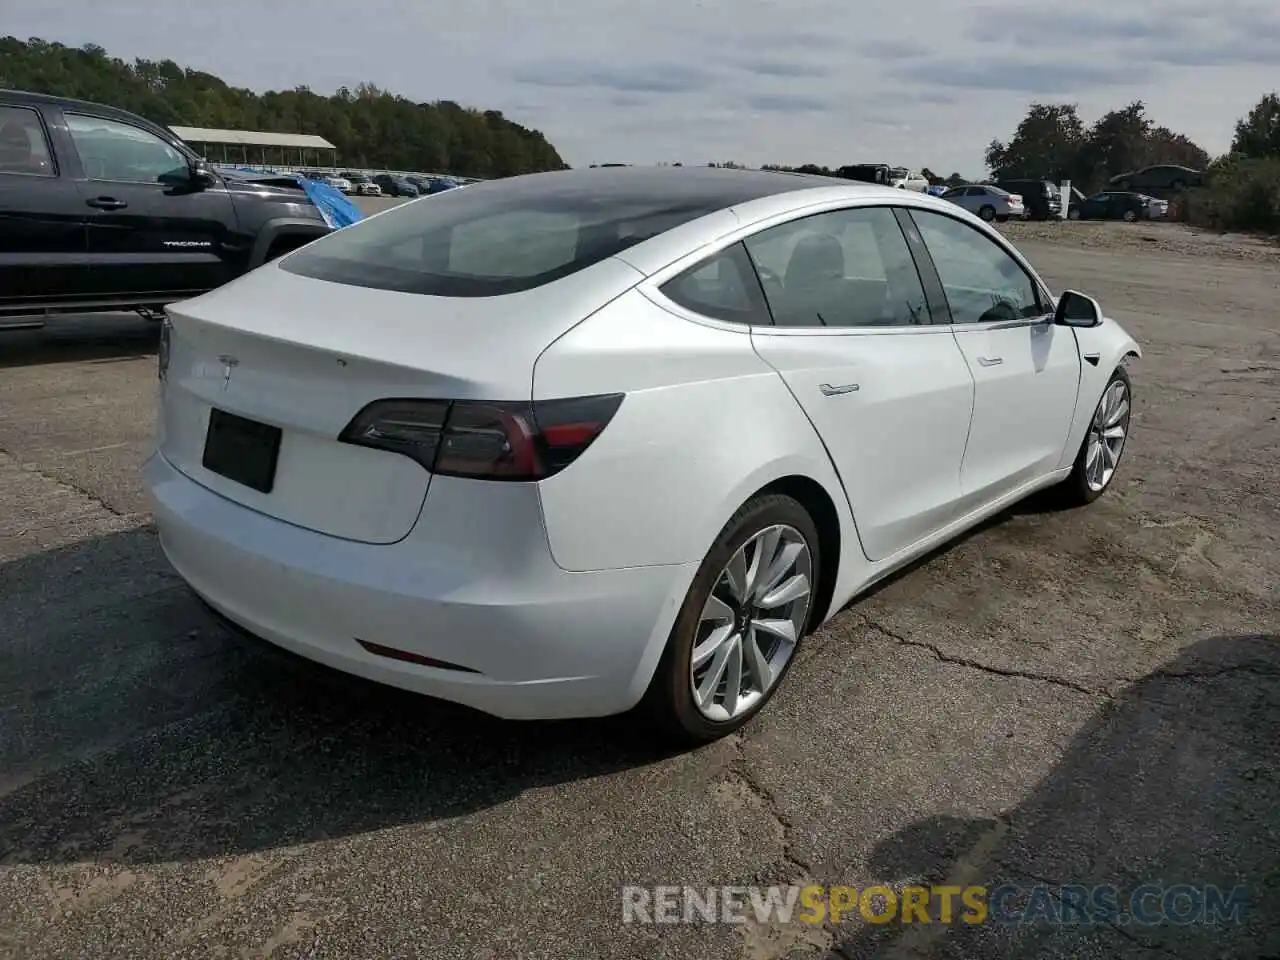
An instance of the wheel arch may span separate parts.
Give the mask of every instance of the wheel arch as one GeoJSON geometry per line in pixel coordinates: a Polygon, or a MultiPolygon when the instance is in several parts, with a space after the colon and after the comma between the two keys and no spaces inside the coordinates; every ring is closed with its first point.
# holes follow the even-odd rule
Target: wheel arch
{"type": "Polygon", "coordinates": [[[283,239],[300,240],[306,243],[319,238],[331,232],[325,223],[311,219],[289,218],[279,218],[270,220],[263,224],[255,238],[248,264],[248,269],[254,269],[266,262],[267,256],[274,244],[283,239]]]}

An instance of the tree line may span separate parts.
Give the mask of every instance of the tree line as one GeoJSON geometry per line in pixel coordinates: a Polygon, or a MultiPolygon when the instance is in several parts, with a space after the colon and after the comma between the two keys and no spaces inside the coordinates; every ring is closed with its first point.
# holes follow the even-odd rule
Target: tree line
{"type": "Polygon", "coordinates": [[[500,111],[468,108],[451,101],[416,102],[367,84],[324,96],[302,86],[292,90],[261,93],[231,86],[213,74],[185,68],[170,60],[126,62],[93,45],[76,48],[35,38],[26,41],[0,37],[0,87],[90,100],[124,108],[159,124],[319,135],[335,145],[341,166],[449,173],[470,177],[488,178],[564,168],[563,160],[542,133],[505,118],[500,111]]]}

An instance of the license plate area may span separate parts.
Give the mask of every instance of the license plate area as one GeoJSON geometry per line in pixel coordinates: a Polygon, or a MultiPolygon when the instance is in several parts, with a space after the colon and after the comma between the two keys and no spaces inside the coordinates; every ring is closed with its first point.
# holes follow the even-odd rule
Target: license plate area
{"type": "Polygon", "coordinates": [[[281,428],[213,408],[211,411],[202,460],[204,468],[245,486],[265,494],[270,493],[273,488],[282,436],[281,428]]]}

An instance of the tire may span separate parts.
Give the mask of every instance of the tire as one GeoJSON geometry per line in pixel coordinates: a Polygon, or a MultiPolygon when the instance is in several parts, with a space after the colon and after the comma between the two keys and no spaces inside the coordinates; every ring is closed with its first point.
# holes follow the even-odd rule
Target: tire
{"type": "MultiPolygon", "coordinates": [[[[813,605],[820,574],[819,538],[812,518],[798,502],[784,495],[768,494],[748,500],[727,522],[701,564],[677,616],[662,657],[638,712],[659,729],[669,742],[685,746],[703,744],[725,737],[744,725],[762,709],[785,680],[803,638],[816,620],[813,605]],[[771,650],[765,659],[775,667],[772,680],[762,692],[739,639],[737,647],[743,682],[750,686],[746,696],[750,702],[729,713],[722,697],[724,681],[713,688],[707,708],[699,708],[694,689],[695,678],[708,682],[707,672],[727,658],[729,668],[736,661],[731,650],[740,620],[726,620],[719,630],[702,617],[710,602],[725,606],[722,597],[736,604],[728,590],[727,567],[741,552],[750,553],[772,532],[785,531],[786,538],[775,545],[780,549],[802,543],[808,559],[808,595],[769,610],[779,616],[764,618],[795,631],[795,641],[790,644],[763,630],[753,631],[761,639],[758,651],[771,650]],[[713,654],[696,668],[693,663],[694,650],[726,650],[724,659],[713,654]],[[715,647],[710,638],[724,629],[730,630],[725,643],[715,647]]],[[[802,561],[786,567],[778,582],[785,584],[806,573],[802,561]]]]}
{"type": "Polygon", "coordinates": [[[995,209],[989,205],[985,205],[978,210],[978,214],[983,221],[990,222],[995,219],[996,215],[995,209]]]}
{"type": "Polygon", "coordinates": [[[1124,221],[1130,223],[1136,222],[1138,215],[1132,210],[1126,210],[1122,216],[1124,221]]]}
{"type": "Polygon", "coordinates": [[[1081,211],[1077,208],[1071,208],[1068,212],[1068,219],[1071,220],[1078,221],[1082,219],[1081,211]]]}
{"type": "MultiPolygon", "coordinates": [[[[1127,446],[1132,408],[1132,390],[1130,378],[1124,366],[1119,366],[1113,373],[1095,406],[1088,430],[1075,460],[1070,475],[1055,488],[1058,501],[1065,506],[1080,506],[1090,504],[1103,495],[1110,487],[1127,446]],[[1090,456],[1094,443],[1099,437],[1098,424],[1105,426],[1106,420],[1100,420],[1108,400],[1117,384],[1123,384],[1124,410],[1117,423],[1123,430],[1117,449],[1114,444],[1106,447],[1108,451],[1114,450],[1114,459],[1110,474],[1103,473],[1100,477],[1090,469],[1092,462],[1090,456]]],[[[1099,446],[1099,457],[1104,454],[1099,446]]]]}

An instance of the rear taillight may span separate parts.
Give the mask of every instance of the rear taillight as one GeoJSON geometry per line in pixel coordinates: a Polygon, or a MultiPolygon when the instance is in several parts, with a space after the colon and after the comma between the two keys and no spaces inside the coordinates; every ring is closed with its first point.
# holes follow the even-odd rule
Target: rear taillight
{"type": "Polygon", "coordinates": [[[554,475],[576,460],[591,444],[613,417],[622,401],[622,393],[586,397],[530,402],[453,401],[400,399],[375,401],[362,409],[338,437],[341,442],[394,452],[410,457],[435,474],[481,479],[519,481],[537,481],[554,475]]]}

